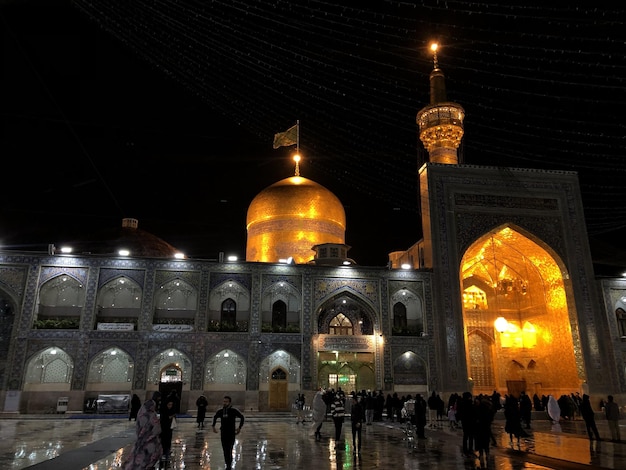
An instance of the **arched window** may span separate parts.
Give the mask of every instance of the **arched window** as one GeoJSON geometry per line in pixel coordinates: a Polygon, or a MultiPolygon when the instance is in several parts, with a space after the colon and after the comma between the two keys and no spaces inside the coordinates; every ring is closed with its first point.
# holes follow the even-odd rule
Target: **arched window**
{"type": "Polygon", "coordinates": [[[350,320],[343,314],[339,313],[330,321],[329,328],[329,334],[334,335],[354,335],[354,331],[353,326],[350,320]]]}
{"type": "Polygon", "coordinates": [[[222,324],[236,325],[236,303],[233,299],[228,298],[222,302],[221,309],[221,313],[220,320],[222,324]]]}
{"type": "Polygon", "coordinates": [[[394,328],[402,329],[407,327],[407,313],[406,306],[400,302],[396,302],[393,307],[393,324],[394,328]]]}
{"type": "Polygon", "coordinates": [[[278,368],[272,372],[272,380],[285,380],[287,379],[287,375],[285,371],[281,368],[278,368]]]}
{"type": "Polygon", "coordinates": [[[273,303],[272,310],[272,327],[273,331],[281,330],[286,328],[287,324],[287,307],[284,301],[279,300],[273,303]]]}

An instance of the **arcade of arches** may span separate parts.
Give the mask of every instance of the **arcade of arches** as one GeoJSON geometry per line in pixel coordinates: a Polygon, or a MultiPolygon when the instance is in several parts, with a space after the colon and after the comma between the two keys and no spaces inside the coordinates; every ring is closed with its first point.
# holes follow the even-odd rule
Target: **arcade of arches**
{"type": "Polygon", "coordinates": [[[579,389],[584,380],[581,353],[578,345],[576,315],[572,312],[574,301],[568,302],[564,281],[564,270],[550,253],[536,242],[510,227],[505,227],[481,237],[468,249],[462,259],[460,273],[468,373],[476,393],[490,393],[496,390],[517,394],[522,390],[532,394],[553,394],[557,396],[579,389]]]}

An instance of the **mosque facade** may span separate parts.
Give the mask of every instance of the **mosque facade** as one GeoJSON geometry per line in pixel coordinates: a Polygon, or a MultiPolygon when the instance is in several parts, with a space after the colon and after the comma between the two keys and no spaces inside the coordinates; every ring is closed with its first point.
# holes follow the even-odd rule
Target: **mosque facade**
{"type": "Polygon", "coordinates": [[[444,396],[454,392],[553,394],[578,392],[626,399],[626,278],[595,278],[576,173],[459,164],[456,152],[464,133],[464,108],[446,100],[444,75],[436,63],[430,78],[431,102],[416,114],[420,137],[431,158],[419,171],[423,238],[405,251],[390,253],[388,267],[361,266],[348,257],[344,208],[330,190],[298,174],[269,186],[254,199],[248,209],[246,261],[178,259],[174,247],[140,230],[135,219],[124,219],[121,233],[111,239],[130,247],[130,257],[113,251],[114,242],[103,253],[84,248],[65,254],[52,247],[47,253],[0,250],[0,402],[5,413],[56,413],[61,397],[68,411],[87,411],[96,403],[104,409],[137,392],[143,402],[155,390],[178,390],[182,409],[194,410],[196,397],[203,394],[216,404],[226,392],[243,410],[289,410],[298,393],[311,394],[321,387],[430,395],[434,391],[444,396]]]}

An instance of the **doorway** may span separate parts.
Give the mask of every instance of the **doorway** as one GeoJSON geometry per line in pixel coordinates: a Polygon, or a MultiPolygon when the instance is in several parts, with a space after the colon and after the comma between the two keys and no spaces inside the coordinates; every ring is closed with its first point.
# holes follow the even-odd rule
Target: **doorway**
{"type": "Polygon", "coordinates": [[[286,411],[289,409],[288,396],[288,385],[287,374],[284,369],[279,367],[272,371],[269,386],[269,406],[270,410],[281,411],[286,411]]]}

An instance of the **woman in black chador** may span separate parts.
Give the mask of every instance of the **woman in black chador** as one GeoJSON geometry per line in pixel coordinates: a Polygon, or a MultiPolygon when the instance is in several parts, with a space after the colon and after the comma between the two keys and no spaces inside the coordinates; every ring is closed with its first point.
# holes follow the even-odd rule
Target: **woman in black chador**
{"type": "Polygon", "coordinates": [[[204,395],[200,395],[196,401],[197,411],[197,417],[196,419],[198,428],[204,428],[204,422],[206,415],[206,411],[208,404],[208,400],[204,395]]]}
{"type": "Polygon", "coordinates": [[[130,406],[129,421],[130,421],[134,419],[136,421],[139,410],[141,407],[141,401],[138,395],[137,394],[133,394],[131,399],[130,406]]]}

